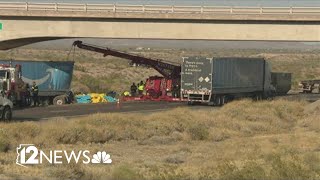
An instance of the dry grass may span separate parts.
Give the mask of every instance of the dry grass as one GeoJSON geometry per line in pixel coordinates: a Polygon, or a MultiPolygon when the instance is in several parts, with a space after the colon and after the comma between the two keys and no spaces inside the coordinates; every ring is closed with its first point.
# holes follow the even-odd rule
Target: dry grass
{"type": "Polygon", "coordinates": [[[264,179],[268,180],[279,179],[320,179],[320,131],[318,114],[304,115],[305,102],[291,102],[282,100],[255,102],[247,99],[230,103],[218,110],[214,109],[191,110],[187,108],[179,108],[165,112],[146,115],[138,114],[98,114],[86,117],[67,120],[63,118],[39,122],[24,122],[5,124],[0,124],[0,170],[4,177],[17,177],[21,176],[46,178],[71,179],[264,179]],[[82,165],[78,164],[62,165],[41,165],[26,169],[14,164],[15,156],[15,147],[21,143],[32,143],[44,150],[55,149],[87,149],[91,152],[106,150],[112,155],[113,165],[82,165]]]}

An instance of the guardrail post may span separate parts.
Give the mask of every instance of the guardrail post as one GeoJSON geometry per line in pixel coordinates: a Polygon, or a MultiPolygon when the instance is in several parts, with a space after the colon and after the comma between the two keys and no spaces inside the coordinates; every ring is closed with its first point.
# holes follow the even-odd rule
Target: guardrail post
{"type": "Polygon", "coordinates": [[[290,14],[294,13],[293,12],[293,9],[291,5],[290,10],[290,14]]]}
{"type": "Polygon", "coordinates": [[[58,11],[58,5],[59,4],[55,3],[55,11],[58,11]]]}
{"type": "Polygon", "coordinates": [[[264,8],[260,7],[260,14],[263,14],[263,9],[264,8]]]}
{"type": "Polygon", "coordinates": [[[28,2],[26,2],[25,6],[25,10],[28,11],[28,2]]]}
{"type": "Polygon", "coordinates": [[[201,6],[200,13],[202,14],[204,10],[203,11],[203,6],[201,6]]]}
{"type": "Polygon", "coordinates": [[[85,3],[84,6],[84,11],[87,12],[87,3],[85,3]]]}
{"type": "Polygon", "coordinates": [[[231,6],[230,11],[231,14],[233,14],[233,6],[231,6]]]}
{"type": "Polygon", "coordinates": [[[174,5],[172,5],[171,12],[174,13],[174,5]]]}
{"type": "Polygon", "coordinates": [[[142,12],[145,13],[145,5],[142,5],[142,12]]]}
{"type": "Polygon", "coordinates": [[[116,6],[117,5],[113,4],[113,12],[116,13],[116,6]]]}

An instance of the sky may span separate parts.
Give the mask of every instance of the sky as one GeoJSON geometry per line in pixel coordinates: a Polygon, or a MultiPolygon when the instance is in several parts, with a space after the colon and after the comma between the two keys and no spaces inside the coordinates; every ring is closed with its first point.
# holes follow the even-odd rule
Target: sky
{"type": "Polygon", "coordinates": [[[112,3],[112,4],[116,3],[121,4],[156,4],[177,5],[202,5],[225,6],[278,6],[287,7],[292,6],[297,7],[297,6],[301,7],[305,7],[312,6],[310,7],[319,6],[320,8],[320,0],[0,0],[0,2],[27,2],[25,1],[32,2],[57,2],[80,3],[103,3],[107,4],[112,3]]]}

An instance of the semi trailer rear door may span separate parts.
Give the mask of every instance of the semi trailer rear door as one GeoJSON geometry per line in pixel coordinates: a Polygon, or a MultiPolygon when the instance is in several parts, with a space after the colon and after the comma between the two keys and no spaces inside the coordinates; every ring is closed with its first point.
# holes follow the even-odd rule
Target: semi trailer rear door
{"type": "Polygon", "coordinates": [[[183,58],[182,64],[181,77],[181,90],[183,94],[206,94],[211,93],[212,87],[212,79],[213,61],[212,59],[200,57],[186,57],[188,58],[183,58]]]}

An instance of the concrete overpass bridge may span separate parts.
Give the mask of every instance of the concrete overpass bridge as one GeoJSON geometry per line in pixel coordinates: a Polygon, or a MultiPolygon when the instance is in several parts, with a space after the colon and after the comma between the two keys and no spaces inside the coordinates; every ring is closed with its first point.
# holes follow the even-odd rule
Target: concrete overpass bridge
{"type": "Polygon", "coordinates": [[[125,5],[103,4],[78,4],[56,3],[0,3],[0,49],[4,50],[42,41],[67,38],[113,38],[136,39],[170,39],[193,40],[239,40],[252,41],[256,40],[263,41],[320,41],[320,7],[226,7],[204,6],[174,6],[152,5],[125,5]]]}

